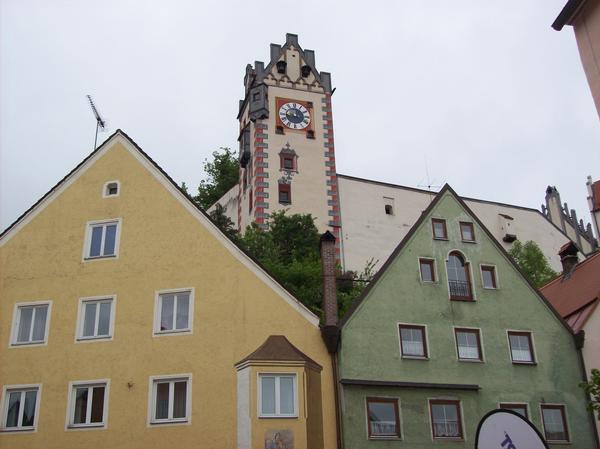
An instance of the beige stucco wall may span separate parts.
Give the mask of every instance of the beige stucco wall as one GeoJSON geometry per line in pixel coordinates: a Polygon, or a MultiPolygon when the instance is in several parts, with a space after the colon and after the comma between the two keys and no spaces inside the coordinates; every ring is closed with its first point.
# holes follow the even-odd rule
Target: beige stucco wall
{"type": "MultiPolygon", "coordinates": [[[[370,258],[380,260],[375,269],[380,268],[392,251],[407,233],[433,198],[433,194],[384,184],[351,179],[340,176],[338,179],[341,205],[343,246],[343,259],[346,269],[362,271],[370,258]],[[386,215],[384,208],[388,197],[394,201],[394,215],[386,215]]],[[[558,250],[567,241],[566,237],[537,211],[485,202],[466,200],[467,204],[506,249],[510,249],[510,244],[502,242],[502,237],[506,234],[500,214],[507,214],[515,219],[510,221],[511,231],[521,241],[533,240],[537,242],[555,270],[560,271],[561,267],[558,250]]]]}
{"type": "Polygon", "coordinates": [[[16,233],[9,233],[0,243],[0,386],[20,384],[42,384],[37,432],[0,433],[1,448],[95,449],[142,448],[232,448],[236,446],[236,371],[233,365],[261,345],[269,335],[283,334],[299,349],[323,366],[322,380],[323,430],[326,447],[336,447],[333,383],[330,358],[320,336],[317,318],[299,305],[233,246],[225,241],[186,201],[142,164],[124,138],[117,135],[113,146],[93,163],[85,172],[16,233]],[[192,373],[191,425],[148,426],[149,376],[192,373]],[[108,425],[104,430],[65,430],[69,381],[110,378],[108,425]],[[195,288],[193,333],[186,335],[152,336],[156,291],[177,288],[195,288]],[[78,299],[99,295],[117,295],[114,340],[81,344],[75,342],[78,299]],[[15,302],[53,300],[47,346],[9,347],[11,324],[15,302]],[[83,241],[88,220],[122,218],[118,258],[82,262],[83,241]],[[109,180],[120,180],[121,194],[114,198],[101,198],[102,185],[109,180]]]}
{"type": "Polygon", "coordinates": [[[600,1],[594,0],[588,0],[579,14],[573,23],[576,38],[583,66],[594,101],[597,110],[600,117],[600,1]]]}

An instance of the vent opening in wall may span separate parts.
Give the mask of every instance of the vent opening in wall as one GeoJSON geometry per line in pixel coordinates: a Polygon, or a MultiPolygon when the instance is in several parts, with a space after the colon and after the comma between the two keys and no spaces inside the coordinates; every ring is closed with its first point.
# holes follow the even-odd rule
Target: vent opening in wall
{"type": "Polygon", "coordinates": [[[115,181],[111,182],[109,182],[105,184],[103,195],[103,196],[107,197],[112,196],[118,196],[119,192],[119,182],[115,181]]]}
{"type": "Polygon", "coordinates": [[[387,197],[383,197],[384,207],[384,208],[386,215],[393,216],[394,214],[394,198],[387,197]]]}

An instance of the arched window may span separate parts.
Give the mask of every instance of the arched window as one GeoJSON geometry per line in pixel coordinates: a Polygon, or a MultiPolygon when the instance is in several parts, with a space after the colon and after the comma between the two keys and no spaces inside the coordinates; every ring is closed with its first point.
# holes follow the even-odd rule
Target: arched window
{"type": "Polygon", "coordinates": [[[447,261],[447,269],[450,297],[451,299],[462,300],[471,300],[473,299],[469,274],[468,264],[459,252],[451,252],[447,261]]]}

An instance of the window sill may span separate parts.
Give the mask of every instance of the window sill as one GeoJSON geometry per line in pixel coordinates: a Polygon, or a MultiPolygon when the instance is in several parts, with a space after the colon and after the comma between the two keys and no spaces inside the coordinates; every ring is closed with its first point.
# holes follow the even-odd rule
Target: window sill
{"type": "Polygon", "coordinates": [[[479,243],[475,240],[464,240],[465,239],[461,240],[462,243],[466,243],[473,244],[479,243]]]}
{"type": "Polygon", "coordinates": [[[567,445],[571,445],[572,443],[571,441],[561,440],[547,440],[545,441],[549,444],[556,444],[567,445]]]}
{"type": "Polygon", "coordinates": [[[459,363],[460,362],[473,363],[485,363],[485,361],[480,359],[464,359],[458,358],[459,363]]]}
{"type": "Polygon", "coordinates": [[[96,256],[91,257],[91,256],[84,257],[84,261],[104,260],[107,259],[116,259],[117,257],[117,255],[115,253],[114,255],[96,256]]]}
{"type": "Polygon", "coordinates": [[[10,347],[25,347],[38,346],[45,345],[48,343],[45,341],[36,341],[34,342],[15,342],[11,343],[10,347]]]}
{"type": "Polygon", "coordinates": [[[290,205],[293,203],[289,202],[285,202],[279,201],[279,204],[286,205],[290,205]]]}
{"type": "Polygon", "coordinates": [[[259,415],[258,418],[261,419],[298,419],[298,415],[259,415]]]}
{"type": "Polygon", "coordinates": [[[108,341],[112,340],[112,336],[97,336],[95,337],[78,337],[76,341],[79,342],[87,342],[104,341],[108,341]]]}
{"type": "Polygon", "coordinates": [[[421,360],[428,361],[429,359],[429,357],[425,356],[418,356],[402,355],[401,357],[402,359],[411,360],[421,360]]]}
{"type": "Polygon", "coordinates": [[[537,365],[537,362],[532,362],[518,361],[514,361],[513,359],[512,364],[515,365],[530,365],[534,366],[537,365]]]}
{"type": "Polygon", "coordinates": [[[369,436],[368,439],[371,440],[381,440],[402,441],[402,438],[397,436],[369,436]]]}
{"type": "Polygon", "coordinates": [[[67,430],[97,430],[106,429],[106,425],[103,423],[101,424],[91,424],[87,425],[83,424],[81,425],[71,424],[67,426],[67,430]]]}
{"type": "Polygon", "coordinates": [[[26,428],[0,428],[0,433],[24,433],[37,431],[35,427],[28,427],[26,428]]]}
{"type": "Polygon", "coordinates": [[[462,437],[435,437],[434,435],[433,440],[436,441],[440,441],[459,442],[464,442],[464,438],[462,437]]]}
{"type": "Polygon", "coordinates": [[[185,418],[185,419],[170,420],[158,421],[150,421],[150,425],[153,426],[174,425],[190,424],[190,423],[189,419],[185,418]]]}
{"type": "Polygon", "coordinates": [[[446,237],[433,237],[433,240],[444,241],[448,241],[450,240],[446,237]]]}
{"type": "Polygon", "coordinates": [[[471,298],[461,297],[452,297],[451,295],[450,300],[452,301],[469,302],[476,302],[475,299],[471,298]]]}
{"type": "Polygon", "coordinates": [[[496,287],[487,287],[483,286],[483,289],[486,290],[498,290],[498,288],[496,287]]]}
{"type": "Polygon", "coordinates": [[[159,331],[155,331],[153,335],[156,336],[181,335],[185,335],[190,334],[192,333],[192,329],[185,329],[181,330],[177,330],[159,331]]]}

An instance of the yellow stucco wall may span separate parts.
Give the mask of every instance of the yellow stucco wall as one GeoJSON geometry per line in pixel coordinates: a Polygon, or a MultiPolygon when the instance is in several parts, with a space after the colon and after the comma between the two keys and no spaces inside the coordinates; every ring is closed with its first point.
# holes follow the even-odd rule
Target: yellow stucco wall
{"type": "Polygon", "coordinates": [[[0,448],[94,448],[233,448],[236,444],[236,371],[233,364],[253,351],[271,334],[283,334],[298,348],[323,366],[322,379],[323,424],[325,447],[335,447],[335,418],[331,363],[317,327],[255,274],[251,264],[243,263],[188,210],[134,157],[125,138],[117,135],[106,152],[63,192],[17,233],[4,239],[0,248],[0,385],[41,383],[42,389],[37,431],[33,433],[0,433],[0,448]],[[192,373],[192,425],[164,425],[155,428],[148,425],[149,376],[192,373]],[[65,430],[69,381],[110,378],[108,425],[104,430],[65,430]],[[194,324],[192,335],[153,337],[155,291],[188,287],[195,288],[194,324]],[[10,348],[9,344],[14,304],[19,301],[53,300],[47,346],[10,348]],[[113,341],[75,343],[77,311],[79,298],[100,295],[117,295],[113,341]],[[122,223],[118,259],[82,262],[83,243],[87,221],[120,217],[122,223]],[[120,180],[120,196],[104,199],[101,193],[104,182],[120,180]]]}

